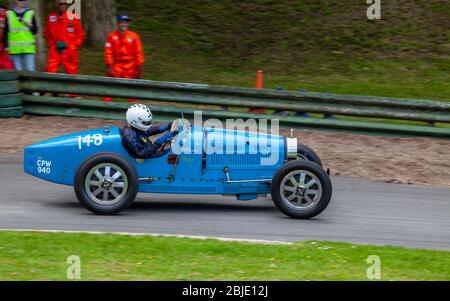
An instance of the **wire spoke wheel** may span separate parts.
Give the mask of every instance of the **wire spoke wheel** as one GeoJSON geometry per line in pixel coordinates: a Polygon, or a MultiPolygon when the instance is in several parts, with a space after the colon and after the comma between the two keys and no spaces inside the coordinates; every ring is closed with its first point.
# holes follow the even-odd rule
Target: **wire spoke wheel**
{"type": "Polygon", "coordinates": [[[104,206],[109,206],[117,204],[124,198],[128,190],[128,178],[122,168],[112,163],[103,163],[97,165],[90,169],[85,179],[85,189],[89,198],[96,204],[104,206]]]}

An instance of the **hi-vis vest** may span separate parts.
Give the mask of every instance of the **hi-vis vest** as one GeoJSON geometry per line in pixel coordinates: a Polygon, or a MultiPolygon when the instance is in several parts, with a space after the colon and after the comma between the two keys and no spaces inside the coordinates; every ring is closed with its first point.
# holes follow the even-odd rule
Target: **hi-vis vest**
{"type": "MultiPolygon", "coordinates": [[[[30,29],[23,23],[19,20],[15,12],[11,10],[8,10],[7,15],[9,27],[8,44],[10,54],[32,54],[36,53],[36,40],[30,29]]],[[[31,23],[35,14],[33,10],[29,10],[24,13],[23,20],[31,23]]]]}

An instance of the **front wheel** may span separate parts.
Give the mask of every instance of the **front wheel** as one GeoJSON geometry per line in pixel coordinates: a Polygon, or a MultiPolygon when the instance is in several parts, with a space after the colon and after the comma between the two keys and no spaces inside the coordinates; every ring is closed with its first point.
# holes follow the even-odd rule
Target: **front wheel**
{"type": "Polygon", "coordinates": [[[134,168],[129,162],[117,155],[109,153],[102,153],[94,156],[90,158],[81,165],[76,174],[74,187],[76,195],[82,205],[95,214],[102,215],[112,215],[120,213],[124,210],[135,200],[138,189],[138,177],[134,168]]]}
{"type": "Polygon", "coordinates": [[[322,167],[323,167],[322,161],[321,160],[318,154],[311,148],[305,145],[301,144],[299,144],[297,148],[297,160],[304,160],[313,162],[317,164],[322,167]]]}
{"type": "Polygon", "coordinates": [[[327,208],[332,196],[332,184],[330,179],[326,172],[318,165],[313,162],[303,161],[295,161],[288,163],[281,168],[275,175],[272,182],[271,192],[273,201],[277,208],[286,215],[292,218],[299,219],[310,219],[320,214],[327,208]]]}

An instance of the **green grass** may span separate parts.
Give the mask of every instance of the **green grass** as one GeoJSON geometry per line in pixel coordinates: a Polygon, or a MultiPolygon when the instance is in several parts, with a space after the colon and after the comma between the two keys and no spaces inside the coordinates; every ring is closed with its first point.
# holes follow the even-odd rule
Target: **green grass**
{"type": "MultiPolygon", "coordinates": [[[[364,1],[345,0],[339,1],[286,1],[259,0],[251,1],[215,0],[193,1],[188,2],[179,0],[142,2],[138,0],[118,0],[118,11],[128,12],[135,20],[133,28],[144,37],[147,61],[144,78],[169,81],[195,82],[236,86],[253,87],[257,68],[263,68],[266,75],[266,87],[271,88],[282,87],[288,90],[304,89],[312,91],[413,98],[450,100],[450,32],[447,27],[450,4],[444,1],[428,0],[384,2],[382,6],[382,21],[369,22],[365,15],[367,7],[364,1]]],[[[103,75],[102,56],[98,55],[98,72],[103,75]]],[[[91,62],[87,61],[83,68],[87,72],[93,71],[91,62]]]]}
{"type": "Polygon", "coordinates": [[[34,233],[0,232],[0,280],[66,280],[67,258],[73,254],[81,258],[81,280],[88,280],[367,280],[366,272],[369,265],[366,261],[370,255],[378,255],[381,260],[382,280],[450,280],[450,253],[443,251],[419,250],[394,247],[359,245],[329,242],[306,242],[289,245],[269,245],[176,238],[141,236],[137,237],[108,234],[103,235],[50,233],[34,233]]]}
{"type": "MultiPolygon", "coordinates": [[[[407,98],[428,99],[450,101],[450,70],[444,70],[432,63],[412,71],[408,71],[408,65],[415,66],[420,66],[421,62],[410,61],[406,62],[384,60],[370,61],[362,59],[356,60],[341,58],[329,62],[323,61],[321,57],[310,57],[311,61],[305,64],[301,70],[293,70],[289,72],[275,71],[265,68],[265,85],[268,89],[281,87],[286,90],[302,90],[318,92],[326,92],[342,94],[364,95],[407,98]]],[[[147,62],[145,68],[143,78],[148,79],[166,81],[175,81],[246,87],[253,87],[258,66],[254,64],[253,68],[226,70],[203,58],[195,56],[183,56],[183,59],[179,58],[175,50],[166,49],[156,52],[146,51],[147,62]]],[[[105,75],[102,51],[97,49],[83,49],[81,53],[84,58],[81,65],[81,74],[105,75]]],[[[445,63],[450,67],[450,59],[445,63]]]]}

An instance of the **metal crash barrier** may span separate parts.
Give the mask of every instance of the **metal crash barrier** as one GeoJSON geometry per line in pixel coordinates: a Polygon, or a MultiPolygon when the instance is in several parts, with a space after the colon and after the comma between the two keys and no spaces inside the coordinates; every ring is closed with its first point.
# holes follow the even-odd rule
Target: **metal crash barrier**
{"type": "Polygon", "coordinates": [[[122,119],[129,104],[121,102],[103,102],[85,97],[98,97],[133,98],[150,101],[149,107],[153,111],[157,121],[165,121],[180,117],[181,112],[187,118],[192,118],[195,111],[201,110],[204,118],[231,119],[262,119],[278,119],[281,126],[285,126],[312,129],[337,130],[368,133],[422,136],[450,138],[450,102],[363,96],[344,95],[308,92],[296,92],[265,89],[254,89],[200,84],[120,79],[92,76],[2,71],[0,75],[0,117],[18,117],[22,112],[21,105],[23,100],[23,112],[27,114],[90,117],[110,119],[122,119]],[[328,119],[272,114],[258,114],[247,112],[249,108],[256,107],[280,111],[305,112],[315,114],[334,114],[338,119],[328,119]],[[83,95],[83,99],[53,97],[54,94],[72,94],[83,95]],[[2,111],[9,102],[6,108],[16,112],[14,116],[9,116],[2,111]],[[32,96],[37,92],[44,96],[32,96]]]}

